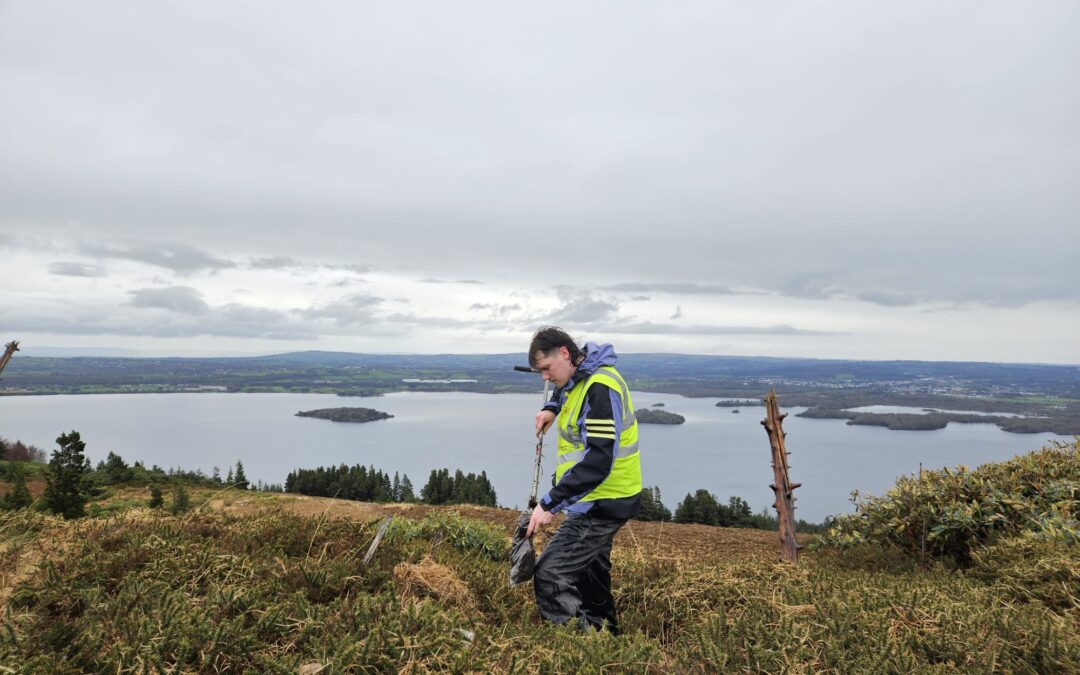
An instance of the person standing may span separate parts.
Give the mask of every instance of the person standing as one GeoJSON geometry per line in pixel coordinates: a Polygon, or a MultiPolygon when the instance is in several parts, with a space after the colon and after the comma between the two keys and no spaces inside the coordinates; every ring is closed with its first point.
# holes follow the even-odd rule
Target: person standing
{"type": "Polygon", "coordinates": [[[538,503],[530,518],[527,536],[550,522],[554,513],[564,512],[567,516],[537,561],[534,574],[534,592],[542,618],[561,625],[575,619],[581,626],[618,632],[616,610],[611,591],[611,548],[615,534],[627,520],[636,515],[640,506],[641,476],[638,428],[628,386],[614,366],[617,358],[612,345],[588,342],[581,350],[570,336],[558,327],[548,326],[536,331],[529,348],[529,363],[557,387],[551,399],[535,417],[536,433],[544,433],[556,420],[559,438],[554,486],[538,503]]]}

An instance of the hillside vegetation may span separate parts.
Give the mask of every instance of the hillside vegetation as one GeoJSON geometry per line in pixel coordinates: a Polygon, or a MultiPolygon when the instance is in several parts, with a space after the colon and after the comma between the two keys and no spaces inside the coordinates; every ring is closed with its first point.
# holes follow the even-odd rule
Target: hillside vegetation
{"type": "Polygon", "coordinates": [[[362,503],[309,497],[191,489],[195,510],[179,517],[133,505],[146,498],[137,488],[120,489],[99,511],[111,516],[64,521],[26,509],[0,515],[0,596],[4,603],[0,663],[16,672],[317,672],[683,672],[889,673],[1080,672],[1080,566],[1077,562],[1077,450],[1074,443],[972,471],[923,475],[916,493],[906,478],[888,496],[864,501],[860,514],[844,520],[797,567],[775,562],[775,533],[666,523],[631,522],[619,535],[613,555],[615,592],[624,634],[579,634],[539,622],[529,586],[508,587],[506,554],[515,512],[505,509],[362,503]],[[361,562],[386,513],[396,516],[369,566],[361,562]]]}

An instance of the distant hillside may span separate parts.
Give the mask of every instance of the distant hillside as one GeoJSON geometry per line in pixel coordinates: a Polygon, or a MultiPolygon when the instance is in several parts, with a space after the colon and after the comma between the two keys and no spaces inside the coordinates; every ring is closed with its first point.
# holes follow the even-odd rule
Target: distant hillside
{"type": "MultiPolygon", "coordinates": [[[[876,404],[1047,417],[1047,424],[1002,422],[1001,427],[1011,431],[1080,433],[1080,366],[902,361],[887,362],[664,354],[622,354],[617,365],[635,390],[692,396],[758,400],[770,389],[776,388],[783,405],[816,408],[818,413],[876,404]]],[[[526,362],[524,354],[459,355],[455,354],[389,355],[310,351],[254,357],[212,358],[21,357],[11,360],[0,383],[0,394],[25,394],[216,391],[241,392],[318,392],[367,397],[397,391],[458,391],[492,393],[540,391],[540,377],[512,369],[526,362]]]]}

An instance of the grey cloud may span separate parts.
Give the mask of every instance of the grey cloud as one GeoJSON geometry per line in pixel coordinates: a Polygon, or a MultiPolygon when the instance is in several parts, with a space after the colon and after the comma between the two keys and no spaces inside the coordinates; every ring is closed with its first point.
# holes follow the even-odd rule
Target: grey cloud
{"type": "Polygon", "coordinates": [[[120,335],[167,338],[204,336],[215,336],[285,340],[318,340],[319,336],[284,313],[263,308],[234,304],[209,309],[196,314],[177,311],[148,322],[134,313],[118,311],[126,307],[99,303],[73,302],[69,301],[34,307],[25,311],[11,312],[11,317],[4,317],[4,323],[23,331],[75,335],[120,335]]]}
{"type": "Polygon", "coordinates": [[[196,247],[184,244],[148,243],[144,244],[119,245],[83,244],[79,251],[86,256],[105,259],[126,259],[166,268],[181,274],[185,274],[201,270],[218,270],[236,267],[236,263],[215,257],[196,247]]]}
{"type": "Polygon", "coordinates": [[[162,309],[180,313],[193,315],[204,314],[209,311],[209,306],[202,298],[202,294],[194,288],[179,286],[172,287],[139,289],[128,292],[132,297],[128,304],[136,307],[162,309]]]}
{"type": "Polygon", "coordinates": [[[335,302],[319,307],[293,310],[293,313],[307,319],[328,319],[341,328],[360,323],[369,323],[375,320],[375,314],[372,308],[384,302],[384,298],[366,294],[353,294],[335,302]]]}
{"type": "Polygon", "coordinates": [[[376,268],[372,265],[357,263],[347,263],[343,264],[324,264],[323,267],[327,269],[334,270],[348,271],[358,274],[366,274],[374,271],[376,268]]]}
{"type": "Polygon", "coordinates": [[[299,267],[303,265],[297,260],[288,256],[271,256],[253,259],[247,264],[253,269],[257,269],[272,270],[299,267]]]}
{"type": "Polygon", "coordinates": [[[380,304],[386,300],[383,298],[363,293],[359,293],[348,296],[344,301],[350,306],[358,308],[371,307],[380,304]]]}
{"type": "Polygon", "coordinates": [[[801,274],[792,276],[777,287],[776,291],[785,296],[796,298],[823,300],[833,298],[840,292],[831,282],[832,274],[824,275],[817,275],[801,274]]]}
{"type": "MultiPolygon", "coordinates": [[[[418,25],[395,3],[338,3],[332,12],[291,13],[285,2],[260,3],[258,13],[238,3],[134,3],[100,40],[97,4],[20,3],[0,21],[5,67],[0,93],[6,133],[0,160],[0,230],[110,244],[165,231],[214,255],[181,260],[115,246],[94,257],[140,259],[183,273],[221,269],[217,255],[245,265],[255,255],[379,262],[410,278],[463,279],[476,277],[547,290],[551,278],[575,278],[614,295],[666,293],[658,307],[747,288],[823,302],[858,299],[894,307],[908,303],[961,302],[1013,307],[1040,300],[1077,300],[1075,252],[1080,249],[1080,177],[1077,13],[1069,2],[967,6],[929,2],[797,5],[691,2],[671,7],[605,2],[544,7],[425,4],[432,21],[418,25]],[[777,277],[842,269],[843,273],[783,289],[777,277]],[[659,283],[603,285],[647,277],[659,283]],[[176,59],[195,44],[200,58],[176,59]],[[395,68],[377,67],[392,52],[395,68]]],[[[67,252],[41,258],[67,261],[67,252]]]]}
{"type": "Polygon", "coordinates": [[[480,311],[487,310],[490,316],[494,318],[498,317],[505,318],[521,310],[521,305],[517,303],[511,304],[487,303],[475,303],[470,306],[470,311],[480,311]]]}
{"type": "Polygon", "coordinates": [[[908,294],[885,291],[874,291],[873,290],[851,294],[856,299],[886,307],[894,307],[911,306],[919,303],[920,299],[912,294],[908,294]]]}
{"type": "Polygon", "coordinates": [[[650,292],[667,293],[681,295],[728,295],[745,294],[754,292],[736,290],[727,285],[719,284],[705,284],[685,282],[626,282],[599,287],[598,290],[614,292],[620,292],[641,293],[650,292]]]}
{"type": "Polygon", "coordinates": [[[728,326],[706,325],[686,325],[660,324],[646,321],[642,322],[621,324],[615,323],[605,325],[601,328],[607,332],[625,334],[650,334],[713,335],[763,335],[786,336],[826,336],[843,334],[834,332],[801,329],[785,324],[781,324],[769,326],[728,326]]]}
{"type": "Polygon", "coordinates": [[[236,303],[231,303],[214,309],[214,321],[222,325],[245,325],[260,326],[273,332],[281,333],[289,319],[285,313],[275,310],[236,303]]]}
{"type": "Polygon", "coordinates": [[[618,304],[602,300],[585,298],[571,300],[558,309],[543,317],[542,321],[546,323],[558,324],[562,323],[587,324],[607,321],[614,318],[619,308],[618,304]]]}
{"type": "Polygon", "coordinates": [[[88,278],[103,277],[106,275],[105,268],[101,266],[89,264],[73,262],[54,262],[47,267],[50,274],[62,276],[81,277],[90,277],[88,278]]]}
{"type": "Polygon", "coordinates": [[[502,324],[488,321],[473,321],[447,317],[429,316],[401,313],[392,313],[379,317],[384,322],[417,325],[431,327],[454,328],[481,328],[487,326],[502,326],[502,324]]]}
{"type": "Polygon", "coordinates": [[[681,306],[676,306],[676,310],[669,318],[673,320],[682,318],[683,314],[682,311],[681,306]]]}
{"type": "Polygon", "coordinates": [[[599,323],[615,319],[620,306],[617,301],[597,297],[587,290],[577,288],[567,285],[558,285],[553,288],[561,304],[559,308],[549,313],[531,318],[530,323],[538,322],[550,324],[584,324],[599,323]]]}
{"type": "Polygon", "coordinates": [[[479,285],[484,284],[481,281],[469,279],[453,280],[448,280],[429,277],[421,280],[421,283],[440,284],[456,284],[479,285]]]}
{"type": "MultiPolygon", "coordinates": [[[[252,258],[245,263],[250,269],[269,270],[296,269],[306,269],[319,268],[334,271],[348,272],[355,274],[368,274],[376,269],[371,265],[356,263],[331,263],[300,259],[286,255],[272,255],[252,258]]],[[[357,281],[355,278],[350,281],[357,281]]]]}

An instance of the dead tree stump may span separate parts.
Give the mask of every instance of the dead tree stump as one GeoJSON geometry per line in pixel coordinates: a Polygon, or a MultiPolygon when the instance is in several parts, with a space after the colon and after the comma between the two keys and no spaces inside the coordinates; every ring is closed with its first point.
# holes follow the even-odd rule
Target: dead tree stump
{"type": "Polygon", "coordinates": [[[774,492],[775,500],[773,507],[777,513],[779,536],[781,547],[781,559],[797,564],[798,552],[802,547],[797,543],[795,534],[794,501],[793,491],[802,484],[790,482],[787,458],[790,453],[786,450],[785,443],[786,434],[782,428],[782,423],[787,414],[781,414],[774,389],[770,391],[764,398],[766,409],[766,417],[761,423],[765,428],[770,440],[774,478],[774,483],[769,486],[774,492]]]}
{"type": "Polygon", "coordinates": [[[12,358],[15,351],[19,351],[19,342],[14,340],[5,345],[5,350],[2,356],[0,356],[0,373],[5,368],[12,358]]]}

